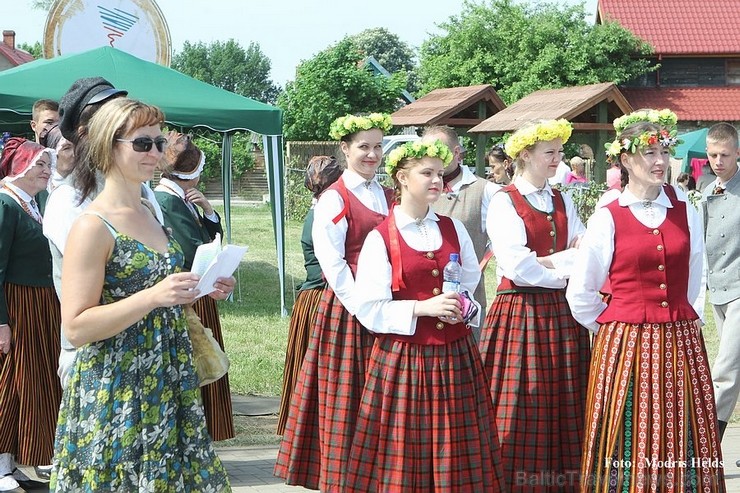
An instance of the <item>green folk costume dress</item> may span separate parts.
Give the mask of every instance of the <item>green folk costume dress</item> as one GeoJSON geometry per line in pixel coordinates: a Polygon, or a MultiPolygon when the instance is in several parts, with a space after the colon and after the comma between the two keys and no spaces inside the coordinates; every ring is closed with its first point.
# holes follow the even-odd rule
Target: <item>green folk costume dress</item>
{"type": "MultiPolygon", "coordinates": [[[[210,492],[231,492],[225,469],[211,444],[199,398],[198,378],[191,357],[192,349],[181,307],[179,306],[155,309],[138,322],[111,338],[86,345],[78,349],[76,362],[62,400],[57,429],[51,491],[210,492]]],[[[170,237],[167,252],[162,254],[117,231],[104,220],[115,239],[114,249],[106,265],[102,303],[112,303],[156,284],[170,274],[182,271],[183,253],[178,243],[170,237]]]]}

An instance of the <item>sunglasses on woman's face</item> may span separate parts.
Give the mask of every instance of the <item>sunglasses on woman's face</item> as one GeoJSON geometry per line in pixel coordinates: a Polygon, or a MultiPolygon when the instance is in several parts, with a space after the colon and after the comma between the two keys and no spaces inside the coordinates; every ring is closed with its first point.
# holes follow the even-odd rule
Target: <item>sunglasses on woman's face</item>
{"type": "Polygon", "coordinates": [[[152,149],[152,145],[155,145],[158,152],[163,153],[167,145],[167,138],[161,136],[154,139],[147,137],[141,137],[130,140],[124,139],[115,139],[119,142],[130,142],[134,151],[139,152],[148,152],[152,149]]]}

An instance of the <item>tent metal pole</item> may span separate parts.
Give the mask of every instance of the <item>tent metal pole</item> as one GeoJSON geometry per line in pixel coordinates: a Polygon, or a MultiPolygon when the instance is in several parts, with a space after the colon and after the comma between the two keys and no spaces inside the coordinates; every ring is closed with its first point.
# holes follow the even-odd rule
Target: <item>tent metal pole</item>
{"type": "Polygon", "coordinates": [[[280,292],[280,312],[283,317],[287,316],[287,312],[285,300],[285,239],[283,179],[282,136],[265,136],[263,138],[263,146],[268,166],[267,176],[270,193],[270,203],[276,244],[280,292]]]}
{"type": "Polygon", "coordinates": [[[224,218],[226,229],[226,243],[231,243],[231,195],[232,173],[232,168],[231,164],[232,158],[232,153],[233,133],[224,133],[222,144],[222,180],[224,207],[224,218]]]}

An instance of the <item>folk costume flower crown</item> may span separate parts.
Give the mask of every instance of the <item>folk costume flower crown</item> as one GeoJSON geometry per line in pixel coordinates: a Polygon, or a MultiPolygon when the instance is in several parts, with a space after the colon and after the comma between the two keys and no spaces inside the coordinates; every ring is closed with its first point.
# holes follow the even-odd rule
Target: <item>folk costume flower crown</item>
{"type": "Polygon", "coordinates": [[[345,136],[357,132],[377,128],[381,130],[385,133],[392,127],[391,115],[384,113],[372,113],[366,116],[358,116],[349,114],[335,119],[330,126],[329,136],[333,139],[340,140],[345,136]]]}
{"type": "Polygon", "coordinates": [[[505,147],[505,151],[512,159],[516,159],[522,150],[533,145],[539,141],[548,141],[560,138],[563,144],[567,142],[571,135],[573,129],[571,123],[564,119],[557,120],[548,120],[520,129],[515,132],[506,140],[505,147]]]}
{"type": "Polygon", "coordinates": [[[386,171],[390,176],[403,159],[420,159],[426,157],[432,157],[441,159],[445,167],[452,162],[453,154],[449,147],[438,139],[429,144],[418,141],[412,142],[408,142],[390,152],[386,160],[386,171]]]}
{"type": "Polygon", "coordinates": [[[674,147],[683,142],[676,137],[677,133],[677,115],[667,108],[662,110],[640,110],[615,119],[613,125],[617,133],[615,140],[605,145],[607,156],[611,159],[616,159],[623,152],[635,153],[640,149],[657,144],[668,148],[673,156],[675,151],[674,147]],[[622,138],[621,134],[629,126],[641,122],[652,123],[662,128],[657,132],[647,131],[633,138],[622,138]]]}

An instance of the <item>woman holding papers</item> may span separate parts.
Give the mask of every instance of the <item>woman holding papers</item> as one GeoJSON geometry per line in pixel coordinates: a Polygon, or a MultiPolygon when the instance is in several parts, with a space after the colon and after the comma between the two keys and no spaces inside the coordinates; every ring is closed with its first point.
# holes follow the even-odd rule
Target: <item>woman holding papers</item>
{"type": "MultiPolygon", "coordinates": [[[[195,252],[199,245],[213,241],[217,234],[223,233],[219,217],[207,199],[197,188],[205,162],[205,155],[191,140],[189,136],[171,131],[167,137],[168,145],[164,155],[161,180],[155,190],[155,197],[162,210],[165,226],[171,229],[172,235],[181,246],[184,254],[184,266],[187,271],[191,269],[195,252]]],[[[201,388],[201,392],[208,430],[214,440],[218,441],[235,437],[234,432],[228,374],[215,382],[201,388]]],[[[221,325],[215,300],[204,295],[194,303],[193,308],[204,326],[211,329],[220,346],[224,348],[221,325]]]]}
{"type": "MultiPolygon", "coordinates": [[[[57,429],[51,489],[55,491],[230,491],[228,476],[211,443],[200,402],[199,379],[192,362],[192,349],[181,305],[195,301],[199,275],[183,271],[184,257],[181,247],[141,201],[141,182],[151,179],[168,141],[160,132],[165,117],[158,108],[121,97],[102,106],[90,121],[79,179],[94,180],[96,171],[105,174],[105,187],[73,225],[66,245],[62,278],[62,326],[68,340],[78,348],[75,364],[62,399],[57,429]]],[[[233,279],[219,278],[212,296],[223,300],[233,288],[233,279]]]]}
{"type": "Polygon", "coordinates": [[[328,285],[322,296],[312,335],[291,400],[288,418],[274,473],[288,483],[328,492],[346,491],[345,473],[369,357],[374,337],[354,318],[358,308],[356,294],[361,287],[355,285],[355,273],[360,250],[366,235],[387,216],[393,192],[381,186],[376,179],[376,171],[382,160],[382,137],[392,126],[390,115],[374,113],[366,116],[347,115],[336,119],[329,130],[330,136],[339,141],[348,166],[339,179],[322,193],[315,207],[312,235],[314,250],[328,285]]]}

